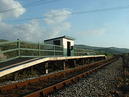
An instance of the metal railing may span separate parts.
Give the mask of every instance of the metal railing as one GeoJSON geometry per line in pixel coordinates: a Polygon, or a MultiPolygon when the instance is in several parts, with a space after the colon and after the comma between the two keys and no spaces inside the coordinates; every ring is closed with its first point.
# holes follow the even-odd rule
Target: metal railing
{"type": "Polygon", "coordinates": [[[15,59],[21,57],[36,57],[51,56],[63,56],[63,48],[62,46],[54,45],[47,44],[37,43],[26,42],[18,40],[17,41],[7,42],[0,42],[0,62],[3,62],[15,59]]]}
{"type": "Polygon", "coordinates": [[[92,55],[95,55],[97,53],[95,51],[87,49],[74,48],[74,55],[77,56],[92,55]]]}
{"type": "MultiPolygon", "coordinates": [[[[17,40],[18,41],[4,42],[0,42],[0,63],[3,62],[4,62],[18,58],[22,57],[26,58],[24,57],[30,58],[39,57],[54,56],[64,56],[64,48],[61,46],[48,44],[38,43],[34,43],[28,42],[17,40]]],[[[90,55],[87,53],[92,52],[94,51],[90,51],[86,49],[74,48],[73,51],[73,55],[75,56],[77,56],[90,55]]]]}

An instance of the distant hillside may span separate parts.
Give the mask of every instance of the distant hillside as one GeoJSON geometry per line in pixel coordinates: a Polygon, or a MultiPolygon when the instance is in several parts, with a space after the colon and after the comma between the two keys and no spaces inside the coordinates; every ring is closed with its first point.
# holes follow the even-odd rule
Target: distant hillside
{"type": "Polygon", "coordinates": [[[107,47],[97,47],[84,45],[75,45],[75,47],[84,49],[88,49],[97,51],[102,53],[106,53],[117,54],[125,53],[129,53],[129,49],[123,48],[109,47],[105,48],[107,47]]]}
{"type": "Polygon", "coordinates": [[[4,42],[9,40],[0,39],[0,42],[4,42]]]}
{"type": "Polygon", "coordinates": [[[75,47],[85,49],[92,49],[90,50],[100,49],[104,47],[98,47],[85,45],[75,45],[75,47]]]}
{"type": "Polygon", "coordinates": [[[121,53],[129,53],[129,49],[125,48],[121,48],[111,47],[108,49],[114,50],[121,53]]]}

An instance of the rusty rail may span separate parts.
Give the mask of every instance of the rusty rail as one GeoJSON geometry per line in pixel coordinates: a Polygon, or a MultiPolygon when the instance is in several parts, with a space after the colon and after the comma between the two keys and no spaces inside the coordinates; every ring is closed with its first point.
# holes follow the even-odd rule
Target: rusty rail
{"type": "Polygon", "coordinates": [[[54,91],[62,88],[67,85],[71,84],[78,81],[79,79],[88,76],[86,75],[93,73],[91,72],[95,72],[99,69],[103,67],[108,64],[109,64],[114,61],[116,60],[114,59],[111,60],[103,62],[101,62],[101,65],[96,67],[96,68],[93,69],[83,73],[75,76],[69,79],[65,80],[61,82],[48,87],[44,89],[39,90],[35,92],[25,95],[24,97],[43,97],[49,94],[50,93],[54,92],[54,91]]]}
{"type": "MultiPolygon", "coordinates": [[[[22,96],[27,97],[38,97],[46,95],[48,95],[48,94],[53,92],[54,91],[64,87],[65,86],[77,81],[81,78],[86,76],[87,75],[92,73],[93,72],[97,71],[97,69],[99,69],[108,64],[116,60],[116,58],[114,58],[106,60],[93,63],[80,66],[76,67],[75,68],[62,71],[44,76],[37,78],[21,82],[19,82],[7,85],[0,87],[0,97],[3,92],[3,95],[5,94],[7,95],[6,96],[7,97],[9,96],[12,97],[18,97],[22,95],[22,96]],[[30,88],[31,91],[29,91],[30,88]],[[50,83],[52,84],[47,84],[50,83]],[[28,89],[28,92],[25,91],[27,91],[28,89]],[[20,92],[22,91],[23,93],[20,92]],[[9,94],[6,94],[6,93],[7,93],[9,94]],[[81,71],[83,72],[80,72],[81,71]],[[62,80],[59,80],[60,79],[62,80]],[[42,87],[43,86],[45,87],[42,87]]],[[[3,96],[1,97],[5,97],[5,96],[3,96]]]]}

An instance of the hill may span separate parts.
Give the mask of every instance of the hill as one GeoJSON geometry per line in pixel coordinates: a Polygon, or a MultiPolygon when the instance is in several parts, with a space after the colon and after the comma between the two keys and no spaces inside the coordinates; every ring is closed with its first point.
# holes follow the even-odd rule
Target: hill
{"type": "Polygon", "coordinates": [[[0,39],[0,42],[5,42],[9,40],[0,39]]]}
{"type": "Polygon", "coordinates": [[[129,53],[129,49],[125,48],[109,47],[98,47],[85,45],[75,45],[75,47],[84,49],[88,49],[92,50],[103,53],[117,54],[128,53],[129,53]]]}

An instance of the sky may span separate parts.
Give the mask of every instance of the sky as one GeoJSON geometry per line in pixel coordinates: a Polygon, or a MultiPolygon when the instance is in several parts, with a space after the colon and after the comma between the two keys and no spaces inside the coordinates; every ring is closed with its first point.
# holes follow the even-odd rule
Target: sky
{"type": "Polygon", "coordinates": [[[93,46],[106,47],[112,47],[129,48],[129,0],[0,0],[0,39],[3,39],[14,40],[18,39],[26,41],[39,42],[43,42],[43,40],[50,38],[52,38],[64,35],[73,37],[75,39],[75,43],[77,44],[81,44],[93,46]],[[111,8],[110,10],[97,11],[95,10],[102,9],[108,9],[111,8]],[[123,9],[119,7],[127,7],[123,9]],[[111,9],[116,7],[116,10],[111,9]]]}

